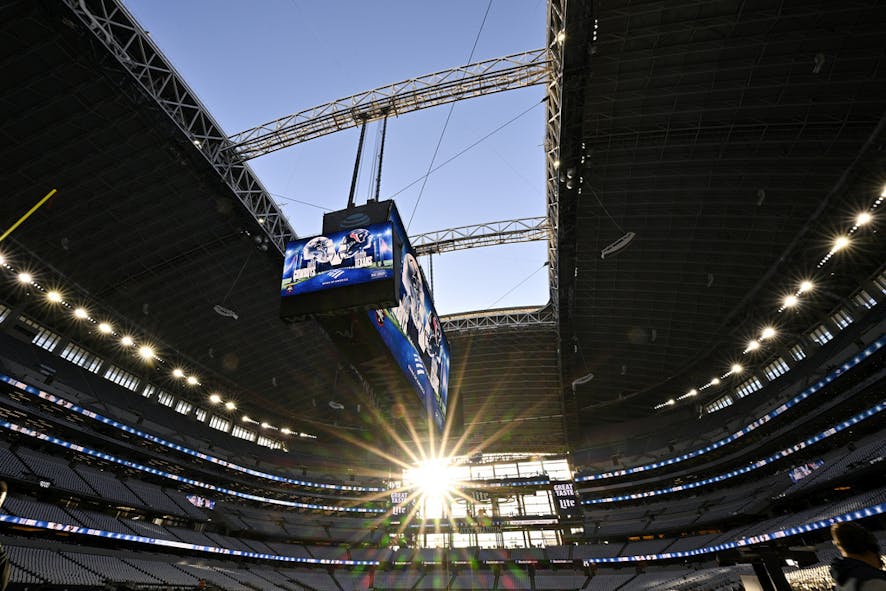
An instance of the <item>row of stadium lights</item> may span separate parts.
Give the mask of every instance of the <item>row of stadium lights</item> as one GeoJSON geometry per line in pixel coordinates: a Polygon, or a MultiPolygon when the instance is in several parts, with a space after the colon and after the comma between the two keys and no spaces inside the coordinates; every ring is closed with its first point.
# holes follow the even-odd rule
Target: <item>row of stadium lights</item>
{"type": "MultiPolygon", "coordinates": [[[[60,292],[52,289],[48,290],[34,279],[33,275],[26,271],[17,272],[0,254],[0,265],[15,275],[21,284],[33,287],[44,294],[49,303],[61,305],[72,311],[72,315],[77,319],[87,321],[94,325],[101,334],[119,338],[119,345],[127,349],[136,347],[137,355],[146,362],[155,360],[160,363],[166,365],[165,361],[157,355],[154,347],[148,344],[142,344],[138,345],[130,335],[120,335],[109,322],[97,320],[91,316],[87,309],[81,306],[75,306],[66,300],[60,292]]],[[[196,376],[186,374],[182,368],[174,368],[171,373],[174,378],[185,381],[189,386],[197,386],[202,385],[196,376]]],[[[209,402],[216,406],[223,403],[226,410],[233,411],[237,409],[236,403],[230,400],[224,401],[218,393],[211,393],[208,398],[209,402]]],[[[279,428],[268,423],[256,421],[244,414],[242,422],[258,424],[264,429],[276,430],[285,435],[289,435],[293,432],[288,428],[279,428]]]]}
{"type": "MultiPolygon", "coordinates": [[[[872,205],[869,210],[859,213],[856,217],[853,225],[847,233],[836,238],[827,254],[819,261],[816,268],[820,269],[838,252],[843,250],[851,245],[851,236],[857,232],[861,227],[870,223],[873,219],[873,214],[886,198],[886,188],[884,188],[879,197],[872,205]]],[[[672,398],[654,407],[655,410],[674,405],[679,401],[697,396],[701,391],[720,384],[721,380],[733,375],[741,374],[744,369],[742,365],[734,363],[729,371],[719,377],[715,377],[705,384],[690,390],[676,399],[672,398]]],[[[797,286],[796,290],[786,295],[777,311],[781,314],[784,310],[797,306],[800,302],[800,297],[814,289],[814,284],[808,280],[804,280],[797,286]]],[[[768,326],[762,329],[759,337],[748,342],[742,354],[746,355],[760,349],[765,341],[770,340],[777,336],[777,332],[774,327],[768,326]]]]}

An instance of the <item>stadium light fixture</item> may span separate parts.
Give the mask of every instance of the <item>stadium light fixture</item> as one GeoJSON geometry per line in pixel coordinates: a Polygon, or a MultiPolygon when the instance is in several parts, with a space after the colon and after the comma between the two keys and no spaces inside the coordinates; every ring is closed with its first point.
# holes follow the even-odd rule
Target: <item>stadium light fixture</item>
{"type": "Polygon", "coordinates": [[[31,284],[33,281],[33,277],[30,273],[24,272],[20,272],[17,277],[18,281],[24,284],[31,284]]]}
{"type": "Polygon", "coordinates": [[[760,348],[760,343],[756,340],[751,340],[747,345],[745,352],[754,351],[760,348]]]}
{"type": "Polygon", "coordinates": [[[152,347],[146,346],[141,346],[138,351],[139,356],[146,360],[154,359],[155,353],[152,347]]]}
{"type": "Polygon", "coordinates": [[[88,318],[89,314],[88,313],[84,308],[80,307],[74,310],[74,316],[79,319],[84,319],[88,318]]]}
{"type": "Polygon", "coordinates": [[[175,368],[174,370],[173,368],[172,374],[175,378],[179,378],[179,379],[183,378],[185,374],[183,370],[179,368],[175,368]]]}
{"type": "Polygon", "coordinates": [[[715,386],[720,384],[721,383],[719,378],[715,377],[711,379],[710,384],[715,386]]]}
{"type": "Polygon", "coordinates": [[[247,415],[243,415],[242,417],[242,421],[247,423],[252,422],[252,419],[247,415]]]}
{"type": "Polygon", "coordinates": [[[285,427],[281,429],[280,432],[285,435],[289,435],[292,433],[290,429],[285,427]]]}
{"type": "Polygon", "coordinates": [[[237,409],[235,408],[237,408],[235,403],[231,401],[229,401],[225,403],[225,407],[226,409],[232,411],[237,409]]]}
{"type": "Polygon", "coordinates": [[[735,374],[739,374],[743,372],[743,367],[739,364],[733,364],[731,367],[731,373],[735,374]]]}
{"type": "Polygon", "coordinates": [[[186,378],[186,382],[190,385],[198,385],[199,383],[198,379],[194,376],[189,376],[186,378]]]}
{"type": "Polygon", "coordinates": [[[125,335],[120,339],[120,344],[125,347],[129,347],[133,346],[134,342],[134,341],[130,336],[126,335],[125,335]]]}
{"type": "Polygon", "coordinates": [[[52,290],[47,293],[47,298],[50,302],[57,303],[62,302],[62,296],[58,291],[52,290]]]}
{"type": "Polygon", "coordinates": [[[761,335],[759,340],[765,340],[773,338],[776,334],[776,330],[772,327],[765,327],[762,331],[761,335]]]}
{"type": "Polygon", "coordinates": [[[263,422],[260,424],[261,428],[266,429],[270,428],[270,424],[266,422],[263,422]]]}
{"type": "Polygon", "coordinates": [[[837,252],[847,247],[850,243],[850,239],[846,236],[840,236],[836,238],[832,247],[832,252],[837,252]]]}
{"type": "Polygon", "coordinates": [[[868,224],[872,219],[872,215],[868,212],[862,212],[858,214],[855,220],[855,225],[859,227],[868,224]]]}
{"type": "Polygon", "coordinates": [[[209,396],[209,401],[214,404],[218,404],[221,403],[221,398],[219,394],[215,393],[214,393],[209,396]]]}
{"type": "Polygon", "coordinates": [[[796,295],[790,294],[784,297],[783,304],[783,308],[790,308],[796,306],[799,300],[796,295]]]}
{"type": "Polygon", "coordinates": [[[801,282],[798,291],[798,295],[813,290],[815,285],[809,280],[805,280],[801,282]]]}
{"type": "Polygon", "coordinates": [[[113,332],[113,328],[110,324],[106,322],[101,322],[98,326],[99,331],[104,334],[109,334],[113,332]]]}

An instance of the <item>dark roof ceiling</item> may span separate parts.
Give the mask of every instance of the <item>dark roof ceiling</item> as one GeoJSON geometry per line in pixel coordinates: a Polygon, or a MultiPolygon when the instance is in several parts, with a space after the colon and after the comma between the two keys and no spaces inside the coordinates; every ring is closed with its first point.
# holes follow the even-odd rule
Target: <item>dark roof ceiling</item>
{"type": "Polygon", "coordinates": [[[118,326],[130,324],[136,333],[160,344],[159,356],[184,363],[192,372],[244,402],[255,401],[270,416],[328,420],[332,414],[327,402],[335,397],[336,374],[342,360],[324,333],[313,323],[286,325],[279,320],[278,275],[283,261],[276,251],[260,251],[253,240],[259,229],[205,161],[160,110],[146,98],[82,28],[75,26],[59,7],[40,8],[35,3],[23,2],[10,6],[1,26],[5,73],[17,83],[5,86],[0,97],[4,112],[2,158],[9,174],[2,203],[2,220],[14,220],[53,187],[60,192],[13,234],[10,240],[62,274],[65,283],[76,282],[102,312],[116,311],[118,326]],[[239,320],[219,316],[212,310],[218,303],[239,313],[239,320]]]}
{"type": "Polygon", "coordinates": [[[832,297],[817,299],[800,313],[776,315],[780,300],[803,277],[818,276],[819,286],[843,298],[883,262],[880,235],[860,232],[854,256],[841,257],[826,269],[837,274],[815,273],[815,265],[828,250],[836,231],[851,226],[852,213],[872,205],[884,183],[883,119],[886,108],[886,9],[878,2],[632,2],[605,0],[592,3],[599,33],[584,70],[572,80],[582,84],[583,117],[578,130],[585,163],[567,162],[563,166],[581,166],[581,195],[576,194],[574,304],[566,315],[578,353],[568,361],[575,376],[593,373],[594,379],[579,388],[576,401],[585,430],[598,421],[619,421],[649,413],[653,406],[725,372],[763,325],[772,319],[784,331],[796,333],[837,303],[832,297]],[[623,252],[602,260],[600,250],[629,231],[637,236],[623,252]]]}
{"type": "MultiPolygon", "coordinates": [[[[877,2],[775,4],[768,2],[568,2],[562,170],[578,168],[582,190],[561,185],[561,313],[561,343],[552,328],[491,329],[451,334],[453,396],[461,400],[467,431],[460,451],[564,451],[564,407],[574,437],[601,421],[617,421],[651,413],[651,407],[722,366],[770,315],[784,282],[811,270],[827,248],[826,239],[855,206],[865,204],[883,182],[882,119],[886,107],[885,12],[877,2]],[[600,250],[627,230],[638,235],[625,251],[601,261],[600,250]],[[590,372],[595,377],[572,393],[570,382],[590,372]],[[825,57],[820,72],[812,72],[817,53],[825,57]],[[595,17],[600,25],[596,44],[590,27],[595,17]]],[[[93,38],[56,3],[7,3],[0,13],[3,72],[12,83],[0,89],[5,178],[0,220],[14,220],[54,186],[60,193],[11,236],[13,251],[46,266],[122,325],[162,343],[160,354],[186,364],[209,385],[234,394],[249,412],[264,413],[278,422],[295,421],[322,436],[347,427],[360,431],[377,427],[358,410],[358,387],[341,355],[313,321],[289,326],[278,320],[279,254],[255,248],[256,224],[194,147],[93,38]],[[238,311],[238,321],[214,313],[215,303],[238,311]],[[330,409],[328,400],[345,401],[345,411],[330,409]]],[[[827,279],[829,292],[844,295],[881,262],[883,248],[874,237],[827,279]]],[[[782,323],[798,332],[835,302],[822,298],[782,323]]]]}

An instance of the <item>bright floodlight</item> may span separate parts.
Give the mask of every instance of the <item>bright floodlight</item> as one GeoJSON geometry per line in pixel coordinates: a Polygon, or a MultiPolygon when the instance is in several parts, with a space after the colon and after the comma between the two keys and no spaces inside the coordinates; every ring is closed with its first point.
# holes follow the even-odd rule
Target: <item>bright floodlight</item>
{"type": "Polygon", "coordinates": [[[746,350],[747,351],[752,351],[756,350],[760,348],[760,344],[759,342],[755,340],[751,340],[748,344],[746,350]]]}
{"type": "Polygon", "coordinates": [[[57,303],[61,302],[62,298],[61,294],[57,291],[52,290],[54,291],[49,291],[47,294],[47,298],[50,302],[57,303]]]}
{"type": "Polygon", "coordinates": [[[715,377],[711,379],[710,383],[713,385],[719,385],[720,383],[720,379],[715,377]]]}
{"type": "Polygon", "coordinates": [[[74,316],[79,319],[84,319],[88,318],[88,313],[85,309],[81,307],[74,310],[74,316]]]}
{"type": "Polygon", "coordinates": [[[814,287],[813,283],[810,281],[806,280],[802,282],[801,283],[799,289],[799,293],[803,293],[809,291],[811,291],[814,287]]]}
{"type": "Polygon", "coordinates": [[[139,348],[138,353],[142,358],[148,360],[154,358],[154,351],[151,347],[147,346],[143,346],[139,348]]]}
{"type": "Polygon", "coordinates": [[[98,326],[99,331],[105,334],[108,334],[114,331],[111,325],[105,322],[101,322],[98,326]]]}
{"type": "Polygon", "coordinates": [[[186,380],[186,382],[190,385],[196,385],[199,383],[198,379],[194,376],[188,376],[186,380]]]}
{"type": "Polygon", "coordinates": [[[260,426],[264,429],[268,429],[270,426],[270,424],[266,422],[262,422],[260,426]]]}
{"type": "Polygon", "coordinates": [[[215,393],[214,393],[209,396],[210,403],[217,404],[221,402],[221,398],[219,394],[215,393]]]}
{"type": "Polygon", "coordinates": [[[760,340],[770,339],[775,336],[776,332],[774,328],[770,327],[765,327],[761,334],[760,340]]]}
{"type": "Polygon", "coordinates": [[[731,367],[731,372],[735,374],[739,374],[743,371],[743,367],[739,364],[733,364],[731,367]]]}
{"type": "Polygon", "coordinates": [[[687,396],[696,396],[698,393],[697,389],[692,388],[687,394],[687,396]]]}
{"type": "Polygon", "coordinates": [[[285,427],[280,430],[282,434],[287,435],[291,434],[291,430],[288,428],[285,427]]]}
{"type": "Polygon", "coordinates": [[[841,250],[846,247],[850,244],[849,238],[845,236],[841,236],[836,238],[833,245],[832,250],[834,252],[841,250]]]}
{"type": "Polygon", "coordinates": [[[862,226],[870,222],[873,216],[868,212],[862,212],[857,216],[855,221],[855,225],[862,226]]]}
{"type": "Polygon", "coordinates": [[[32,283],[33,279],[32,275],[26,272],[20,272],[17,277],[20,282],[24,284],[28,284],[32,283]]]}
{"type": "Polygon", "coordinates": [[[794,306],[798,303],[798,299],[795,295],[791,294],[785,297],[783,303],[783,307],[789,308],[794,306]]]}
{"type": "Polygon", "coordinates": [[[173,368],[172,375],[176,378],[183,378],[185,374],[184,374],[183,370],[179,368],[175,368],[174,370],[173,368]]]}
{"type": "Polygon", "coordinates": [[[435,458],[423,461],[414,469],[411,475],[411,479],[423,497],[438,498],[443,497],[452,490],[453,484],[451,471],[446,459],[435,458]]]}
{"type": "Polygon", "coordinates": [[[234,410],[237,408],[236,407],[235,403],[229,401],[225,403],[225,408],[228,410],[234,410]]]}
{"type": "Polygon", "coordinates": [[[252,419],[247,415],[243,415],[242,420],[244,422],[252,422],[252,419]]]}
{"type": "Polygon", "coordinates": [[[134,341],[130,336],[126,335],[121,338],[120,343],[121,345],[125,347],[129,347],[133,345],[134,341]]]}

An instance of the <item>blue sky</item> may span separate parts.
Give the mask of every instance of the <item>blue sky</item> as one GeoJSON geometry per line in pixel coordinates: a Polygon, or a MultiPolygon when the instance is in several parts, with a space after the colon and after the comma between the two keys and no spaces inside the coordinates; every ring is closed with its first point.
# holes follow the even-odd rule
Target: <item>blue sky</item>
{"type": "MultiPolygon", "coordinates": [[[[455,0],[444,2],[308,2],[304,0],[125,0],[129,8],[228,134],[348,95],[467,63],[488,2],[455,0]]],[[[389,120],[383,167],[381,198],[394,197],[405,222],[413,217],[410,234],[478,223],[545,215],[543,138],[544,124],[543,88],[538,86],[457,102],[435,161],[441,163],[524,111],[530,112],[430,176],[416,208],[421,182],[399,192],[426,173],[449,111],[449,105],[406,114],[389,120]]],[[[549,300],[544,242],[459,251],[434,257],[435,303],[440,314],[512,306],[541,305],[549,300]],[[531,276],[529,280],[503,298],[508,291],[531,276]]],[[[346,206],[359,132],[352,128],[252,160],[250,164],[282,208],[299,236],[319,234],[324,208],[340,209],[346,206]]],[[[472,62],[543,47],[545,40],[545,0],[497,0],[491,4],[472,62]]],[[[375,152],[377,125],[368,126],[356,202],[364,203],[375,185],[370,173],[375,152]]]]}

